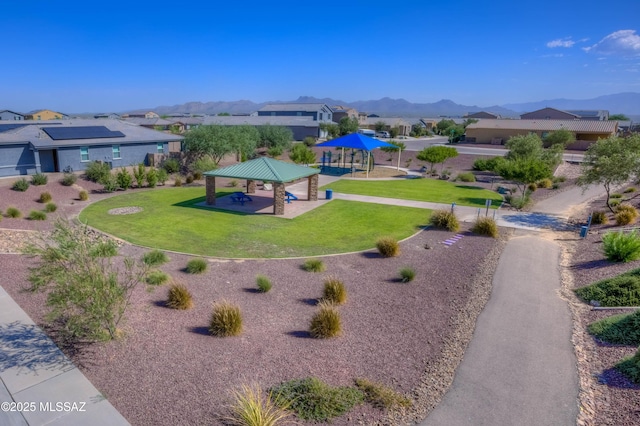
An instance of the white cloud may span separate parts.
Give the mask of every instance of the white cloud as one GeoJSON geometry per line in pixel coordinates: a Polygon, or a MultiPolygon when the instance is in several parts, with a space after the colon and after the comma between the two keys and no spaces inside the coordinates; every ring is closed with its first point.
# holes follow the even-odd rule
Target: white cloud
{"type": "Polygon", "coordinates": [[[597,43],[592,46],[583,48],[586,52],[606,55],[629,56],[640,56],[640,35],[637,35],[635,30],[619,30],[608,35],[597,43]]]}
{"type": "Polygon", "coordinates": [[[575,41],[574,41],[569,38],[564,38],[566,39],[560,39],[552,40],[545,45],[549,48],[553,48],[560,47],[568,48],[572,47],[575,43],[575,41]]]}

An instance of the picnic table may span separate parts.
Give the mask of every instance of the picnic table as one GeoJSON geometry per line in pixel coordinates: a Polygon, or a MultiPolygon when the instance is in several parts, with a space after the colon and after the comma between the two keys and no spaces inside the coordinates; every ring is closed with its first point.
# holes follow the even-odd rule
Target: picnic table
{"type": "Polygon", "coordinates": [[[246,201],[252,202],[252,198],[246,194],[242,192],[234,192],[231,196],[232,203],[233,202],[239,202],[243,206],[246,201]]]}
{"type": "Polygon", "coordinates": [[[285,191],[285,195],[287,203],[289,203],[293,200],[298,200],[298,197],[291,193],[287,191],[285,191]]]}

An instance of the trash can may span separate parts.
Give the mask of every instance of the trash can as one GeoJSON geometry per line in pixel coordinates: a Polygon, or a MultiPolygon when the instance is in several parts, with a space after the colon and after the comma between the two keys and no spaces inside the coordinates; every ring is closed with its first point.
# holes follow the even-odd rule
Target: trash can
{"type": "Polygon", "coordinates": [[[580,238],[586,238],[588,233],[588,226],[581,226],[580,233],[580,238]]]}
{"type": "Polygon", "coordinates": [[[332,198],[333,193],[332,189],[326,189],[326,197],[325,195],[326,200],[331,200],[332,198]]]}

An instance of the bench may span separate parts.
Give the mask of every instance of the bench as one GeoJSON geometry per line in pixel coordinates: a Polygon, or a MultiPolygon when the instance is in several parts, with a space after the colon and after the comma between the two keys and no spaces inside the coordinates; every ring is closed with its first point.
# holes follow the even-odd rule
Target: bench
{"type": "Polygon", "coordinates": [[[285,191],[285,195],[287,203],[289,203],[293,200],[298,200],[298,197],[291,193],[287,191],[285,191]]]}
{"type": "Polygon", "coordinates": [[[248,201],[251,202],[252,198],[242,192],[234,192],[231,196],[232,203],[233,202],[239,202],[243,207],[244,203],[244,202],[248,201]]]}

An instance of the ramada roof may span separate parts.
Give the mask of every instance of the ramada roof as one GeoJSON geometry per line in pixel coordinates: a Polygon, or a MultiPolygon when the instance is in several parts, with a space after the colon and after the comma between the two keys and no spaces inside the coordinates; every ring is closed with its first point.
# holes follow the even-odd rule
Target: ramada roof
{"type": "Polygon", "coordinates": [[[600,133],[611,134],[617,132],[617,121],[611,121],[570,120],[543,120],[545,119],[530,120],[486,119],[482,119],[467,126],[467,129],[491,129],[514,130],[545,131],[554,131],[564,129],[574,132],[585,133],[600,133]]]}
{"type": "Polygon", "coordinates": [[[241,179],[257,180],[271,182],[280,182],[285,183],[320,173],[319,169],[301,166],[291,163],[281,161],[266,157],[262,157],[204,173],[205,176],[223,177],[241,179]]]}

